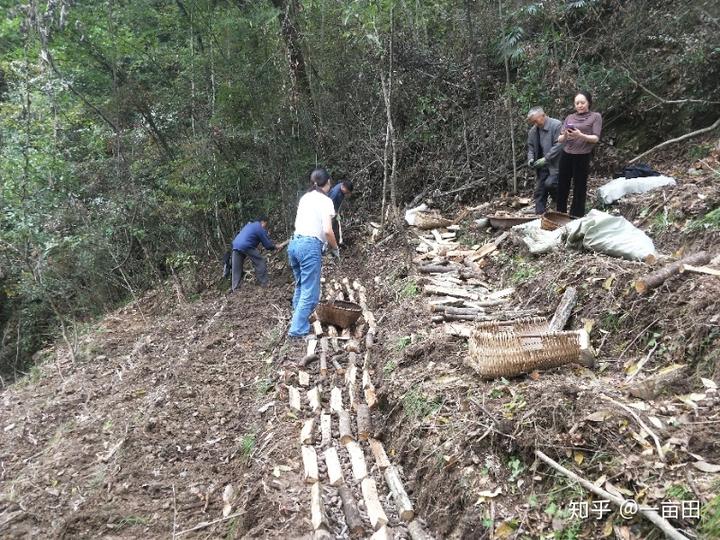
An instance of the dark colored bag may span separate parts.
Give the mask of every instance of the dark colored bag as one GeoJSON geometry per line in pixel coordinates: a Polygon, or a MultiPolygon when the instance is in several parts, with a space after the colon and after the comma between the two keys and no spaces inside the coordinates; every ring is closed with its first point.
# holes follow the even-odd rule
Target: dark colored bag
{"type": "Polygon", "coordinates": [[[223,278],[227,278],[230,277],[232,269],[232,251],[227,251],[224,256],[223,261],[223,278]]]}
{"type": "Polygon", "coordinates": [[[622,172],[614,174],[614,178],[623,177],[627,179],[634,178],[654,176],[660,176],[661,173],[652,169],[649,165],[642,163],[631,165],[625,167],[622,172]]]}

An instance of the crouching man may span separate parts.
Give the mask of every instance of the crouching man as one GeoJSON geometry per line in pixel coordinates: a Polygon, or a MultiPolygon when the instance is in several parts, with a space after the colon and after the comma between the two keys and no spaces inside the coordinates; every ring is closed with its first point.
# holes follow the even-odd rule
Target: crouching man
{"type": "Polygon", "coordinates": [[[243,276],[243,266],[246,258],[250,258],[254,266],[257,281],[263,287],[267,286],[269,280],[266,261],[257,249],[260,242],[268,250],[278,250],[270,238],[267,231],[268,223],[268,218],[263,215],[256,221],[250,222],[243,227],[232,242],[232,273],[231,292],[235,291],[240,286],[243,276]]]}

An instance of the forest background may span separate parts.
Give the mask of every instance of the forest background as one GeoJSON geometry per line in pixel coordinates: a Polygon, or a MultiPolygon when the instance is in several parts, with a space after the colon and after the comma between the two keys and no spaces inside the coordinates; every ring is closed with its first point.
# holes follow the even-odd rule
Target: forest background
{"type": "MultiPolygon", "coordinates": [[[[4,386],[32,368],[34,353],[59,335],[71,345],[84,326],[101,314],[178,275],[202,273],[210,260],[219,260],[237,230],[260,211],[270,214],[275,239],[290,233],[297,196],[306,188],[306,173],[317,162],[327,166],[336,180],[352,179],[356,186],[354,214],[392,224],[398,209],[430,197],[439,205],[482,200],[502,191],[529,188],[533,179],[524,166],[527,109],[540,104],[557,119],[569,114],[575,89],[589,89],[604,117],[604,137],[593,162],[595,172],[608,175],[630,157],[668,138],[711,125],[720,114],[720,9],[716,1],[577,0],[532,2],[455,0],[136,0],[23,2],[0,0],[0,249],[0,374],[4,386]]],[[[695,159],[710,149],[694,145],[695,159]]]]}

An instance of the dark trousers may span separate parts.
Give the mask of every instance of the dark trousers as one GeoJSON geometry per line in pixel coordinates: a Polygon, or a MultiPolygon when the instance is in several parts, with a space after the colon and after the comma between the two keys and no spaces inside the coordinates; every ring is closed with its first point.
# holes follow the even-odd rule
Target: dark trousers
{"type": "Polygon", "coordinates": [[[571,181],[573,185],[573,196],[570,214],[575,217],[583,217],[585,214],[585,208],[587,189],[587,183],[591,154],[568,154],[563,150],[560,157],[559,168],[558,188],[557,211],[567,213],[567,205],[570,191],[571,181]]]}
{"type": "Polygon", "coordinates": [[[234,292],[240,285],[243,277],[243,266],[246,257],[251,259],[255,269],[256,278],[262,287],[268,284],[268,280],[267,267],[265,259],[257,249],[244,250],[246,251],[232,250],[232,283],[231,288],[234,292]]]}
{"type": "Polygon", "coordinates": [[[539,215],[545,213],[547,205],[548,197],[551,196],[553,201],[557,201],[557,187],[558,179],[557,174],[551,176],[549,169],[545,167],[537,171],[537,175],[536,185],[534,193],[535,209],[535,213],[539,215]]]}

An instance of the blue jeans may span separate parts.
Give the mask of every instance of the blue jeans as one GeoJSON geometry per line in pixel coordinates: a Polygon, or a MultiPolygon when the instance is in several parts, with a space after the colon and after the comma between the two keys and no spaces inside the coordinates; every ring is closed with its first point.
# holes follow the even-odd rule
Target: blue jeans
{"type": "Polygon", "coordinates": [[[293,300],[293,313],[289,333],[290,337],[301,337],[310,333],[310,327],[309,318],[320,300],[320,284],[322,260],[322,242],[315,237],[296,236],[291,241],[288,247],[289,262],[295,278],[295,290],[293,300]]]}

